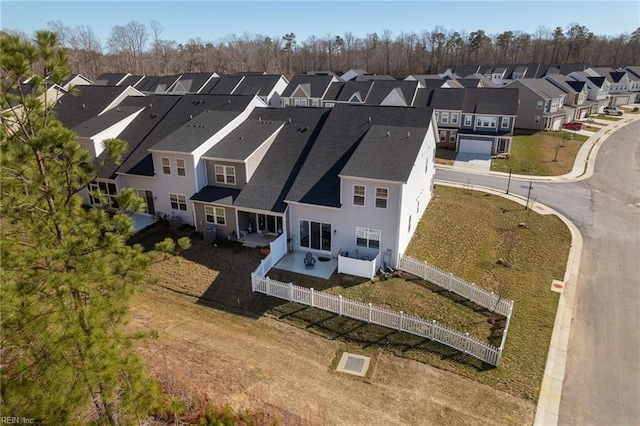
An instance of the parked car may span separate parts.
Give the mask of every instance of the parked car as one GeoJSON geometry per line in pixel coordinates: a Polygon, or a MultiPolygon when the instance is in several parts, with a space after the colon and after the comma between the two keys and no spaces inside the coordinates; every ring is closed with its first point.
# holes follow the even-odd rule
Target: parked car
{"type": "Polygon", "coordinates": [[[571,122],[566,122],[562,124],[562,127],[566,129],[575,130],[582,130],[584,126],[584,125],[582,122],[574,121],[571,122]]]}
{"type": "Polygon", "coordinates": [[[620,116],[623,115],[624,112],[620,109],[617,107],[605,107],[604,109],[604,113],[608,115],[620,116]]]}

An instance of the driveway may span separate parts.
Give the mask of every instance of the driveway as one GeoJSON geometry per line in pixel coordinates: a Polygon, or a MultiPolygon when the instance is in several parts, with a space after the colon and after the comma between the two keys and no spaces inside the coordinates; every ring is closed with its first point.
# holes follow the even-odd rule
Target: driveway
{"type": "Polygon", "coordinates": [[[486,173],[490,172],[491,160],[491,156],[487,154],[463,153],[458,153],[454,162],[453,167],[455,170],[464,171],[474,171],[486,173]]]}

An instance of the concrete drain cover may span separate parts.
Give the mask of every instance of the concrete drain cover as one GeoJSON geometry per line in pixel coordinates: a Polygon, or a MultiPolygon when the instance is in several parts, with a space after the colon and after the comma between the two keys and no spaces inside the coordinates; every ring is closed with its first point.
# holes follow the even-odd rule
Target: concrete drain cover
{"type": "Polygon", "coordinates": [[[355,375],[363,377],[365,376],[368,370],[370,362],[370,357],[344,352],[342,356],[336,369],[336,371],[355,375]]]}

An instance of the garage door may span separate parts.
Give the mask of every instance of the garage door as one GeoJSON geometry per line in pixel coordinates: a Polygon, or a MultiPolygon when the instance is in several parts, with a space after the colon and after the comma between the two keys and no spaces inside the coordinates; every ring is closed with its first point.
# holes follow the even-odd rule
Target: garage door
{"type": "Polygon", "coordinates": [[[552,130],[560,130],[562,125],[563,119],[562,117],[557,117],[553,119],[552,130]]]}
{"type": "Polygon", "coordinates": [[[459,147],[458,151],[461,153],[486,154],[491,155],[492,149],[492,141],[473,140],[465,139],[460,139],[459,143],[459,147]]]}
{"type": "Polygon", "coordinates": [[[626,96],[622,97],[617,97],[615,100],[614,104],[615,106],[626,105],[630,103],[630,98],[626,96]]]}

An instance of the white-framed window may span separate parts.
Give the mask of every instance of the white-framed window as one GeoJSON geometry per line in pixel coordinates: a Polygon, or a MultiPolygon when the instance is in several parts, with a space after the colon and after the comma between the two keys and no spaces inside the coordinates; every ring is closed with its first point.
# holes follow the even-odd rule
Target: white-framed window
{"type": "Polygon", "coordinates": [[[446,124],[448,124],[449,120],[449,113],[447,112],[443,112],[441,116],[441,123],[446,124]]]}
{"type": "Polygon", "coordinates": [[[306,107],[307,105],[307,99],[303,99],[300,101],[300,105],[306,107]]]}
{"type": "Polygon", "coordinates": [[[472,124],[472,116],[470,115],[465,115],[464,118],[464,125],[467,126],[471,126],[472,124]]]}
{"type": "Polygon", "coordinates": [[[446,140],[446,131],[442,130],[440,130],[439,133],[439,141],[441,142],[445,142],[446,140]]]}
{"type": "Polygon", "coordinates": [[[281,100],[283,101],[283,105],[284,107],[288,107],[290,105],[290,101],[288,98],[286,99],[281,100]]]}
{"type": "Polygon", "coordinates": [[[169,193],[170,198],[171,208],[175,210],[187,211],[186,197],[185,195],[169,193]]]}
{"type": "Polygon", "coordinates": [[[491,128],[495,128],[497,124],[497,118],[495,117],[488,117],[478,116],[476,122],[476,127],[491,128]]]}
{"type": "Polygon", "coordinates": [[[171,173],[170,159],[166,157],[162,157],[161,159],[163,174],[168,175],[172,174],[171,173]]]}
{"type": "Polygon", "coordinates": [[[381,240],[381,230],[375,230],[371,229],[356,227],[356,245],[361,247],[365,247],[375,249],[379,249],[381,240]]]}
{"type": "Polygon", "coordinates": [[[376,190],[375,202],[375,206],[376,208],[385,209],[387,208],[388,200],[388,188],[383,188],[377,187],[376,190]]]}
{"type": "Polygon", "coordinates": [[[226,223],[225,209],[221,207],[209,206],[204,206],[205,215],[205,219],[207,223],[211,223],[221,225],[225,225],[226,223]]]}
{"type": "Polygon", "coordinates": [[[236,181],[235,172],[235,167],[233,166],[219,165],[215,165],[215,175],[216,183],[222,183],[226,184],[235,185],[236,181]]]}
{"type": "Polygon", "coordinates": [[[353,204],[359,206],[364,206],[365,204],[365,186],[361,185],[353,185],[353,204]]]}
{"type": "MultiPolygon", "coordinates": [[[[115,183],[99,182],[93,182],[89,183],[88,188],[90,192],[98,192],[103,195],[107,197],[107,202],[105,207],[119,208],[119,206],[116,199],[117,191],[115,183]]],[[[100,198],[90,195],[90,200],[92,204],[100,206],[103,204],[100,198]]]]}
{"type": "Polygon", "coordinates": [[[451,116],[451,124],[458,124],[458,120],[459,114],[457,113],[452,113],[451,116]]]}
{"type": "Polygon", "coordinates": [[[184,159],[176,159],[176,167],[177,175],[180,176],[186,176],[186,172],[185,161],[184,159]]]}
{"type": "Polygon", "coordinates": [[[543,102],[544,101],[540,100],[538,101],[537,102],[536,109],[542,109],[543,107],[543,102]]]}
{"type": "Polygon", "coordinates": [[[539,116],[535,116],[534,119],[534,124],[539,124],[541,120],[541,117],[539,116]]]}
{"type": "Polygon", "coordinates": [[[312,103],[313,107],[318,107],[318,101],[317,99],[313,99],[312,103]]]}
{"type": "Polygon", "coordinates": [[[294,106],[298,107],[299,106],[300,106],[301,101],[299,100],[301,99],[295,99],[294,102],[294,106]]]}
{"type": "Polygon", "coordinates": [[[509,124],[509,117],[502,117],[501,120],[501,127],[504,128],[508,128],[509,124]]]}

